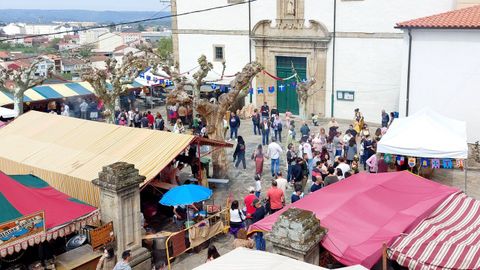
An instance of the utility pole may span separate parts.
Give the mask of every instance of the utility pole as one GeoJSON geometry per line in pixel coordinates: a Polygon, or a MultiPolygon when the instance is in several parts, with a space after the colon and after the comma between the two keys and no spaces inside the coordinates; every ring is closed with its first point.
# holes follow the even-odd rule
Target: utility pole
{"type": "Polygon", "coordinates": [[[332,79],[331,92],[331,117],[334,117],[334,106],[335,78],[335,57],[336,43],[335,45],[336,37],[336,14],[337,8],[336,6],[337,2],[338,1],[334,0],[333,21],[333,27],[332,46],[332,76],[331,81],[332,79]]]}

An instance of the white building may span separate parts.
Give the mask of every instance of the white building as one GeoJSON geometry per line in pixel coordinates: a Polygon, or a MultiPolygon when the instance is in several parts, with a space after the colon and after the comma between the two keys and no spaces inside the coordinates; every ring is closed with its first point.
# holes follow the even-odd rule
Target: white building
{"type": "Polygon", "coordinates": [[[145,32],[141,32],[142,36],[145,41],[152,42],[157,42],[161,39],[164,38],[168,38],[172,36],[172,31],[170,30],[167,30],[163,31],[159,31],[145,32]]]}
{"type": "Polygon", "coordinates": [[[401,92],[399,106],[401,116],[411,115],[425,107],[429,107],[444,115],[467,122],[467,134],[469,144],[480,140],[480,121],[478,117],[479,106],[478,102],[480,82],[480,5],[472,7],[404,22],[397,24],[405,33],[404,44],[401,92]]]}
{"type": "Polygon", "coordinates": [[[107,28],[95,28],[97,29],[92,29],[84,31],[79,31],[79,44],[83,45],[87,44],[91,44],[97,41],[98,41],[99,37],[100,36],[104,34],[108,33],[111,31],[107,28]]]}
{"type": "Polygon", "coordinates": [[[124,45],[124,40],[119,34],[115,33],[106,33],[104,34],[99,36],[96,43],[96,49],[92,50],[95,52],[100,53],[110,54],[110,55],[114,52],[116,48],[121,46],[124,45]]]}
{"type": "MultiPolygon", "coordinates": [[[[394,28],[396,22],[454,9],[457,4],[457,0],[360,0],[356,1],[338,0],[325,1],[315,0],[262,0],[251,3],[251,39],[249,39],[249,4],[245,3],[225,8],[173,18],[172,28],[177,30],[173,32],[174,50],[182,72],[188,71],[197,65],[196,61],[200,54],[204,54],[214,63],[215,71],[220,73],[222,59],[227,61],[226,75],[235,74],[248,62],[251,54],[253,60],[260,61],[269,72],[276,76],[285,78],[292,74],[291,68],[292,62],[302,79],[315,77],[318,83],[314,86],[318,91],[308,106],[309,112],[320,113],[330,117],[332,109],[336,117],[352,119],[354,108],[360,108],[367,121],[379,122],[381,109],[397,112],[401,78],[403,36],[402,31],[394,28]],[[335,28],[335,50],[333,39],[334,26],[335,28]],[[333,70],[333,55],[335,59],[333,70]]],[[[298,105],[294,88],[288,83],[276,81],[263,73],[256,78],[255,86],[264,88],[264,94],[255,93],[252,101],[258,105],[266,101],[279,107],[280,111],[291,110],[298,113],[298,105]],[[272,93],[267,92],[268,86],[275,86],[276,91],[272,93]],[[283,92],[278,91],[282,84],[287,90],[283,92]]],[[[209,1],[187,0],[172,0],[172,13],[179,14],[201,9],[241,2],[233,0],[213,0],[209,1]]]]}
{"type": "Polygon", "coordinates": [[[11,23],[2,28],[6,35],[12,36],[21,35],[42,35],[54,33],[61,32],[61,33],[49,36],[49,38],[61,38],[65,35],[69,34],[73,34],[73,28],[70,26],[62,24],[33,24],[15,23],[11,23]]]}

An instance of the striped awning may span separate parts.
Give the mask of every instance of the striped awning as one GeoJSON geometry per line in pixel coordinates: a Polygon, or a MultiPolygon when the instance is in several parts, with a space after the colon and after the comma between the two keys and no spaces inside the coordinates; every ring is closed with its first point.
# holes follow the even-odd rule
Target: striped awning
{"type": "Polygon", "coordinates": [[[433,213],[416,227],[410,234],[401,236],[395,241],[388,251],[389,258],[396,261],[401,265],[410,269],[419,270],[448,269],[480,269],[480,201],[474,199],[468,196],[464,193],[456,193],[447,198],[433,213]]]}

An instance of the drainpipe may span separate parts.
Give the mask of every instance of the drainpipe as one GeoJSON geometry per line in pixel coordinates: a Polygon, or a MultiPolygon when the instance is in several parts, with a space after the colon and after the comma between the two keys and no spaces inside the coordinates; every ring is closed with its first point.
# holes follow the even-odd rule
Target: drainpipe
{"type": "Polygon", "coordinates": [[[332,84],[331,89],[332,87],[331,98],[331,117],[334,117],[334,102],[335,82],[335,53],[336,45],[335,47],[336,35],[336,19],[337,5],[336,0],[332,0],[334,1],[333,21],[333,27],[332,46],[332,76],[331,81],[332,79],[332,84]]]}
{"type": "MultiPolygon", "coordinates": [[[[249,29],[249,61],[251,64],[252,60],[252,43],[251,26],[251,1],[249,1],[248,4],[248,11],[249,29]]],[[[253,102],[253,93],[250,93],[249,96],[249,101],[251,105],[253,102]]],[[[251,81],[249,86],[251,89],[252,85],[252,84],[251,81]]]]}
{"type": "Polygon", "coordinates": [[[410,87],[410,83],[411,65],[411,60],[412,44],[412,40],[411,29],[408,29],[409,44],[408,53],[408,59],[407,76],[407,80],[406,99],[406,116],[410,115],[409,114],[409,103],[410,87]]]}

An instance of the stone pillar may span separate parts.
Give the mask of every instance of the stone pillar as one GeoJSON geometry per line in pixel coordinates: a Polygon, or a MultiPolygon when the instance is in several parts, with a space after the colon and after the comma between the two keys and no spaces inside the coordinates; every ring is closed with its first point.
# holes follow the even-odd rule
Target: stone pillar
{"type": "Polygon", "coordinates": [[[294,208],[290,208],[279,216],[277,222],[273,225],[272,230],[266,237],[267,245],[271,245],[273,253],[282,255],[318,266],[319,264],[319,244],[326,232],[326,230],[320,226],[320,222],[315,216],[313,212],[294,208]]]}
{"type": "Polygon", "coordinates": [[[104,167],[99,174],[99,178],[92,182],[100,188],[100,209],[102,218],[102,222],[107,223],[112,221],[115,235],[115,239],[117,258],[121,261],[121,253],[126,250],[131,250],[132,258],[130,265],[132,269],[141,270],[151,270],[151,255],[149,251],[142,247],[142,231],[140,205],[140,193],[139,184],[145,180],[145,177],[140,175],[138,170],[134,168],[134,165],[123,162],[118,162],[104,167]]]}

